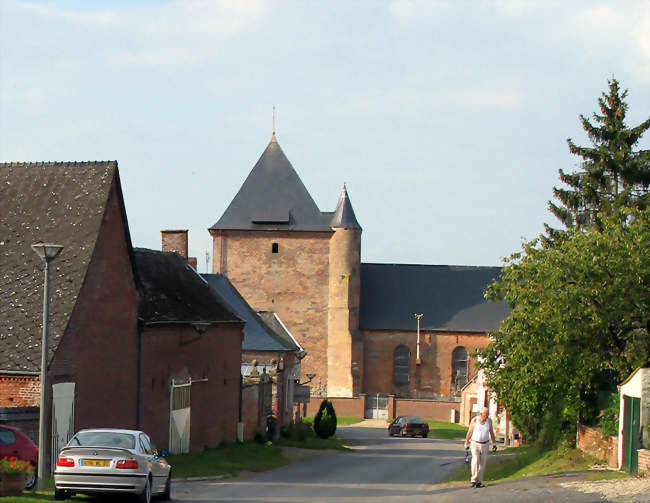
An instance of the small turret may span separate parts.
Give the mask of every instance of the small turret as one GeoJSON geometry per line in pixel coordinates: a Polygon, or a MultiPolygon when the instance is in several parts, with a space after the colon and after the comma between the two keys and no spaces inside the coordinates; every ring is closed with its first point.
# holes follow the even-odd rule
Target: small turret
{"type": "Polygon", "coordinates": [[[335,234],[330,238],[328,326],[328,375],[327,396],[352,397],[360,391],[361,385],[363,349],[361,339],[357,337],[359,322],[360,288],[360,253],[362,229],[357,220],[345,186],[345,184],[330,224],[335,234]]]}

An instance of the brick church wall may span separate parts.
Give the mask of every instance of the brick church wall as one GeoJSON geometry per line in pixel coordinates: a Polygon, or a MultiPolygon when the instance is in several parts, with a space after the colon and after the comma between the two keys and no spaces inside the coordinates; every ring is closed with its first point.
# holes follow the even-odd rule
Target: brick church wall
{"type": "Polygon", "coordinates": [[[210,231],[214,237],[213,272],[225,274],[241,294],[255,310],[275,311],[292,334],[307,351],[307,355],[301,362],[302,373],[316,373],[313,383],[327,384],[327,326],[328,304],[329,250],[330,232],[243,231],[210,231]],[[277,243],[278,253],[272,253],[272,244],[277,243]]]}
{"type": "Polygon", "coordinates": [[[485,334],[465,333],[428,332],[420,334],[420,357],[422,362],[419,366],[415,364],[416,352],[416,333],[411,331],[363,331],[365,337],[364,366],[364,392],[369,393],[386,392],[403,397],[448,397],[452,389],[452,353],[455,348],[464,347],[470,356],[468,375],[472,376],[476,371],[476,363],[472,355],[476,350],[489,345],[489,339],[485,334]],[[411,353],[409,372],[410,376],[409,384],[395,385],[393,381],[393,353],[399,345],[406,345],[411,353]]]}

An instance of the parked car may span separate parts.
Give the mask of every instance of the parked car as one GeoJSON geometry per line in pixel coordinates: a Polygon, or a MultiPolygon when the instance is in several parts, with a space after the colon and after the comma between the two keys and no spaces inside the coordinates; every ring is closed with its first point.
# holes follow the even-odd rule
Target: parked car
{"type": "Polygon", "coordinates": [[[26,482],[26,489],[33,489],[36,482],[36,470],[38,459],[38,448],[30,438],[19,429],[11,426],[0,425],[0,459],[6,456],[11,457],[15,457],[22,460],[27,461],[35,468],[27,477],[26,482]]]}
{"type": "Polygon", "coordinates": [[[424,438],[428,437],[429,429],[428,423],[421,418],[416,416],[399,416],[389,425],[388,430],[389,436],[398,435],[415,437],[416,435],[420,435],[424,438]]]}
{"type": "Polygon", "coordinates": [[[147,435],[141,431],[118,429],[88,429],[77,432],[59,454],[54,474],[55,492],[55,500],[64,500],[76,493],[89,494],[108,493],[112,494],[129,493],[137,495],[140,502],[149,503],[153,494],[160,495],[160,499],[169,500],[171,489],[171,467],[165,459],[160,456],[147,435]]]}

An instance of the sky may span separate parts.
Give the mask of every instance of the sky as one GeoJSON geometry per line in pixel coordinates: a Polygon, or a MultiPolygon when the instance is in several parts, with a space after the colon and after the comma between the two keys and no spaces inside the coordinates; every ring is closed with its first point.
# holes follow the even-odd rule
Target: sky
{"type": "MultiPolygon", "coordinates": [[[[0,1],[0,161],[118,160],[133,245],[160,250],[160,229],[189,229],[189,254],[198,257],[199,273],[206,270],[206,254],[212,251],[208,230],[221,216],[270,140],[275,106],[277,140],[322,212],[334,210],[344,182],[363,232],[362,258],[364,262],[495,266],[542,232],[544,223],[559,225],[546,208],[554,186],[559,185],[558,169],[578,170],[579,159],[569,154],[566,139],[589,145],[578,116],[597,112],[597,100],[613,76],[629,91],[627,125],[635,126],[650,116],[650,2],[646,1],[356,1],[268,1],[264,0],[168,1],[0,1]]],[[[637,148],[650,148],[648,134],[637,148]]]]}

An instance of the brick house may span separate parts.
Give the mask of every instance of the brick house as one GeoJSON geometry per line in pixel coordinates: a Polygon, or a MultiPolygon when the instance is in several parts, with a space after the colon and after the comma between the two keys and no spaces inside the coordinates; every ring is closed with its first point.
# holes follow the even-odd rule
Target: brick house
{"type": "Polygon", "coordinates": [[[483,297],[484,288],[500,274],[500,267],[382,264],[360,263],[362,229],[356,217],[345,185],[334,212],[320,211],[279,145],[274,133],[270,142],[224,213],[208,230],[213,238],[213,273],[225,275],[255,309],[275,311],[307,352],[301,366],[302,375],[314,374],[312,394],[331,397],[352,397],[370,393],[393,394],[403,398],[456,399],[458,391],[475,371],[474,352],[488,344],[487,332],[494,329],[509,312],[505,303],[487,303],[483,297]],[[421,314],[419,345],[416,314],[421,314]]]}
{"type": "Polygon", "coordinates": [[[238,376],[242,322],[213,297],[212,311],[206,312],[206,296],[195,312],[190,299],[177,299],[187,310],[179,317],[179,307],[158,302],[170,290],[200,278],[191,270],[163,261],[167,271],[174,271],[176,284],[152,282],[146,266],[154,261],[140,257],[141,273],[132,246],[116,161],[71,163],[0,163],[0,255],[2,259],[0,285],[0,395],[11,404],[20,404],[21,391],[9,391],[18,376],[25,381],[23,388],[32,388],[40,370],[42,315],[43,264],[29,246],[37,241],[52,242],[65,246],[58,258],[50,266],[50,329],[47,376],[52,389],[48,420],[54,448],[53,457],[76,430],[92,427],[150,428],[160,449],[169,446],[170,380],[179,377],[205,377],[216,394],[200,394],[198,402],[223,399],[228,403],[220,412],[222,419],[214,421],[214,402],[192,414],[191,447],[196,449],[234,438],[236,411],[227,400],[237,401],[237,385],[225,382],[233,371],[238,376]],[[192,331],[205,340],[181,349],[192,331]],[[188,362],[202,355],[203,360],[188,362]]]}

